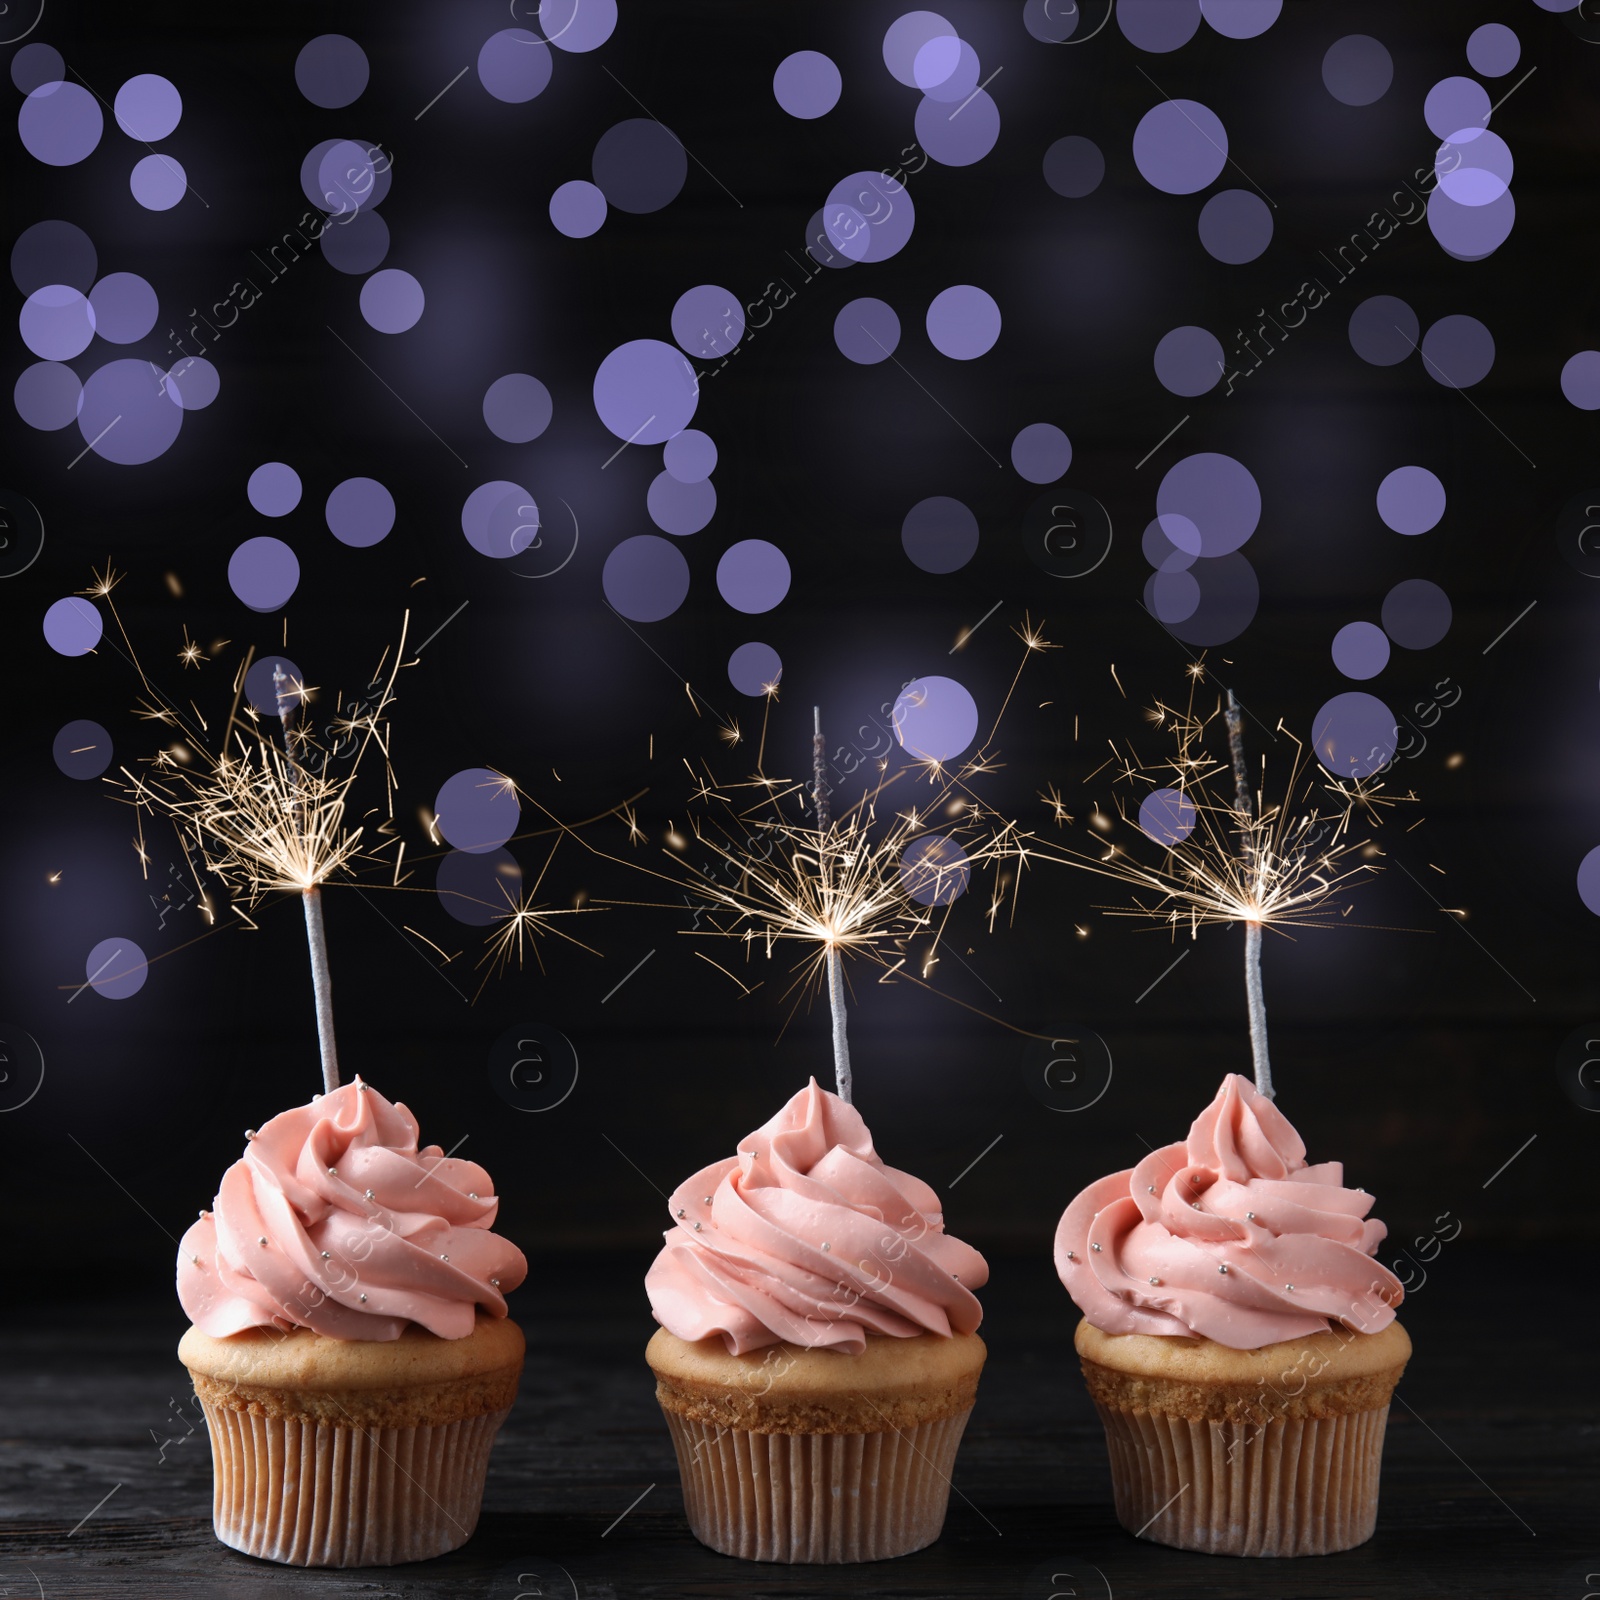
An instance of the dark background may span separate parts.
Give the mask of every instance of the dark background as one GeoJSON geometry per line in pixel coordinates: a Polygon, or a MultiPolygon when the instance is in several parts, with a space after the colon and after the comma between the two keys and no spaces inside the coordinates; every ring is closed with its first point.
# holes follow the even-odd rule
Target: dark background
{"type": "MultiPolygon", "coordinates": [[[[414,885],[431,889],[435,861],[419,813],[457,769],[498,767],[564,820],[589,817],[642,789],[643,861],[687,810],[686,757],[742,779],[753,747],[723,748],[716,717],[761,722],[724,673],[734,646],[765,638],[785,661],[766,744],[769,771],[801,770],[816,702],[840,746],[913,676],[954,674],[992,718],[1022,650],[1011,631],[1028,611],[1061,648],[1032,660],[1000,730],[990,801],[1055,838],[1040,790],[1060,786],[1081,848],[1090,804],[1111,804],[1106,739],[1157,749],[1140,710],[1184,693],[1189,651],[1143,611],[1140,540],[1162,471],[1196,449],[1236,454],[1261,483],[1260,612],[1240,638],[1209,653],[1205,697],[1235,687],[1274,773],[1320,704],[1343,688],[1328,641],[1403,577],[1428,576],[1451,595],[1454,626],[1432,651],[1400,651],[1370,689],[1401,708],[1449,676],[1464,692],[1389,786],[1420,798],[1377,836],[1391,869],[1358,890],[1350,926],[1267,941],[1266,983],[1280,1101],[1317,1159],[1341,1158],[1405,1246],[1450,1211],[1475,1243],[1541,1241],[1588,1273],[1596,1128],[1567,1039],[1593,1021],[1594,930],[1573,875],[1600,835],[1597,589],[1558,550],[1557,510],[1596,483],[1595,420],[1560,397],[1561,364],[1596,338],[1593,112],[1600,48],[1534,6],[1292,3],[1266,36],[1242,44],[1202,31],[1173,56],[1141,55],[1113,27],[1078,49],[1036,43],[1013,4],[953,0],[942,9],[999,77],[1000,145],[976,166],[917,173],[913,241],[889,262],[797,280],[806,223],[841,176],[902,161],[917,96],[890,81],[878,52],[895,5],[632,7],[601,52],[563,57],[537,101],[503,106],[468,75],[418,120],[415,114],[506,15],[490,3],[140,16],[63,12],[41,33],[107,98],[135,70],[170,75],[186,103],[171,149],[209,205],[148,214],[126,192],[133,148],[111,124],[94,158],[61,171],[34,163],[3,120],[7,233],[58,215],[89,230],[108,269],[143,273],[162,297],[157,331],[122,353],[153,357],[307,209],[297,178],[304,151],[334,134],[380,141],[394,154],[388,261],[424,281],[428,312],[409,335],[376,335],[358,317],[358,282],[307,254],[210,351],[223,389],[157,462],[122,468],[3,416],[4,486],[38,505],[47,531],[40,560],[0,585],[4,796],[2,1017],[43,1048],[42,1090],[0,1123],[6,1312],[170,1283],[174,1243],[255,1125],[319,1087],[300,908],[269,901],[254,932],[204,929],[192,907],[157,924],[171,837],[155,826],[147,885],[106,787],[57,772],[50,741],[68,719],[101,721],[130,765],[160,742],[131,712],[138,680],[115,649],[64,660],[41,637],[41,614],[109,558],[128,575],[114,598],[147,671],[218,716],[244,648],[287,649],[318,686],[359,688],[409,605],[414,642],[471,602],[400,678],[392,747],[414,885]],[[718,443],[716,519],[690,540],[691,598],[665,623],[630,628],[603,603],[599,569],[618,540],[643,531],[655,448],[616,449],[591,404],[593,370],[624,339],[666,336],[672,302],[692,283],[721,282],[749,300],[780,275],[798,292],[703,392],[695,422],[718,443]],[[1486,20],[1510,21],[1532,74],[1494,119],[1516,154],[1516,231],[1486,262],[1453,261],[1422,226],[1401,230],[1341,285],[1320,261],[1435,152],[1420,102],[1486,20]],[[1160,195],[1133,168],[1131,131],[1159,91],[1216,108],[1238,160],[1277,203],[1273,244],[1247,267],[1213,262],[1194,235],[1204,195],[1160,195]],[[613,122],[641,114],[632,91],[696,156],[676,202],[572,241],[550,227],[545,205],[613,122]],[[1011,437],[1039,419],[1065,428],[1075,453],[1063,485],[1103,500],[1116,532],[1108,560],[1079,580],[1050,578],[1025,553],[1020,519],[1041,492],[1009,467],[1011,437]],[[1238,392],[1178,401],[1157,385],[1150,353],[1167,328],[1198,322],[1224,340],[1315,275],[1334,293],[1238,392]],[[1349,312],[1373,293],[1404,297],[1423,320],[1466,311],[1494,332],[1495,367],[1467,398],[1408,363],[1372,368],[1349,348],[1349,312]],[[571,504],[583,529],[575,559],[553,579],[521,583],[460,537],[461,500],[497,476],[571,504]],[[905,510],[933,493],[965,500],[983,527],[972,564],[943,578],[913,568],[898,539],[905,510]],[[336,26],[367,49],[373,81],[353,108],[322,112],[295,92],[292,62],[307,37],[336,26]],[[1006,319],[995,350],[970,364],[939,357],[921,327],[928,299],[959,281],[988,288],[1006,319]],[[227,589],[229,551],[260,531],[294,545],[303,576],[283,619],[249,613],[227,589]],[[716,597],[719,552],[753,535],[781,545],[795,581],[776,612],[747,619],[716,597]],[[371,550],[338,545],[320,520],[326,492],[353,473],[378,477],[400,505],[395,531],[371,550]],[[1340,106],[1317,76],[1327,45],[1360,30],[1384,39],[1396,78],[1375,106],[1340,106]],[[1373,511],[1377,480],[1411,460],[1443,478],[1450,508],[1430,535],[1401,539],[1373,511]],[[489,436],[478,405],[493,378],[522,369],[551,388],[555,421],[526,447],[489,436]],[[846,363],[830,335],[838,307],[866,293],[900,311],[904,368],[846,363]],[[820,123],[795,122],[771,98],[772,67],[802,47],[840,62],[844,99],[820,123]],[[138,940],[153,964],[133,999],[79,993],[88,948],[114,934],[138,940]],[[1045,187],[1042,151],[1067,132],[1102,146],[1106,181],[1077,202],[1045,187]],[[299,509],[269,525],[244,498],[252,468],[289,461],[306,485],[299,509]],[[197,674],[175,662],[184,629],[231,645],[197,674]],[[328,332],[331,326],[443,437],[435,437],[328,332]],[[1136,464],[1185,411],[1182,437],[1136,464]]],[[[572,1258],[604,1247],[635,1282],[667,1221],[663,1194],[829,1070],[824,1010],[788,1011],[784,961],[748,996],[697,957],[682,912],[620,906],[570,923],[599,956],[556,943],[478,998],[478,933],[379,881],[326,892],[342,1063],[417,1112],[425,1137],[486,1164],[503,1194],[500,1226],[536,1263],[512,1310],[526,1323],[589,1281],[572,1258]],[[512,1108],[490,1081],[496,1040],[558,1029],[581,1064],[571,1096],[541,1115],[512,1108]],[[446,965],[400,923],[461,954],[446,965]]],[[[1227,1070],[1249,1071],[1238,929],[1213,929],[1140,1001],[1183,945],[1101,913],[1115,885],[1044,865],[1026,880],[1014,924],[986,932],[981,889],[957,909],[935,993],[859,971],[851,1027],[860,1105],[886,1158],[938,1187],[952,1231],[1037,1276],[1059,1211],[1084,1182],[1182,1134],[1227,1070]],[[1088,1029],[1105,1041],[1113,1070],[1094,1105],[1055,1111],[1030,1092],[1038,1041],[1088,1029]]],[[[648,880],[566,844],[545,879],[549,901],[657,898],[648,880]]],[[[512,843],[530,878],[548,840],[512,843]]],[[[585,834],[626,856],[618,822],[585,834]]]]}

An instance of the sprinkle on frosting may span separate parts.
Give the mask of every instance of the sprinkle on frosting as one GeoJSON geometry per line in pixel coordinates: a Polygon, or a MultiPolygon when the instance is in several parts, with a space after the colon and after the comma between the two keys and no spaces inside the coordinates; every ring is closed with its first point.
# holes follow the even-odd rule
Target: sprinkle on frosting
{"type": "Polygon", "coordinates": [[[339,1339],[392,1341],[414,1322],[445,1338],[462,1338],[473,1330],[478,1306],[498,1317],[507,1314],[501,1286],[514,1288],[526,1277],[526,1259],[514,1245],[491,1231],[499,1207],[486,1171],[470,1161],[446,1157],[437,1145],[418,1149],[418,1127],[409,1110],[361,1084],[350,1084],[271,1119],[248,1141],[244,1156],[226,1171],[211,1212],[191,1225],[180,1246],[176,1284],[184,1310],[200,1331],[219,1338],[253,1327],[304,1327],[339,1339]],[[381,1208],[377,1216],[360,1200],[363,1195],[381,1208]]]}
{"type": "Polygon", "coordinates": [[[668,1201],[674,1224],[645,1282],[655,1317],[668,1330],[690,1343],[719,1334],[732,1355],[782,1342],[860,1355],[868,1333],[904,1337],[930,1332],[945,1336],[976,1331],[982,1311],[971,1290],[987,1282],[987,1265],[975,1250],[945,1233],[939,1198],[926,1184],[881,1162],[859,1112],[812,1080],[773,1119],[740,1142],[737,1156],[714,1164],[685,1181],[668,1201]],[[685,1202],[696,1197],[711,1208],[708,1224],[683,1222],[685,1202]]]}
{"type": "Polygon", "coordinates": [[[1090,1323],[1104,1332],[1206,1337],[1233,1348],[1251,1349],[1325,1330],[1337,1323],[1362,1332],[1379,1332],[1391,1322],[1404,1291],[1398,1279],[1373,1259],[1388,1230],[1369,1214],[1373,1201],[1364,1191],[1344,1187],[1342,1163],[1306,1164],[1304,1144],[1284,1115],[1245,1078],[1229,1073],[1210,1106],[1193,1123],[1186,1141],[1154,1151],[1134,1167],[1093,1182],[1069,1204],[1058,1226],[1054,1250],[1058,1274],[1090,1323]]]}

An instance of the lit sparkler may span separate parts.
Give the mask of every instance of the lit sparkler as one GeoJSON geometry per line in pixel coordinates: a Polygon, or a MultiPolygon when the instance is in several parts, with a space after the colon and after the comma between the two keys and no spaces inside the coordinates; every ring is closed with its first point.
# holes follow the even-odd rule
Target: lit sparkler
{"type": "MultiPolygon", "coordinates": [[[[1142,859],[1114,840],[1095,853],[1064,851],[1071,863],[1135,887],[1132,906],[1101,907],[1110,914],[1142,918],[1196,936],[1201,925],[1244,923],[1245,977],[1256,1087],[1271,1097],[1272,1086],[1261,975],[1262,930],[1341,925],[1350,910],[1347,892],[1356,881],[1378,870],[1369,860],[1355,860],[1367,843],[1352,836],[1350,823],[1359,809],[1376,825],[1378,809],[1402,798],[1381,795],[1382,783],[1319,779],[1307,761],[1304,746],[1279,722],[1277,730],[1296,748],[1281,798],[1269,801],[1263,782],[1252,788],[1244,759],[1240,711],[1232,693],[1208,715],[1195,712],[1194,695],[1203,674],[1191,671],[1190,703],[1182,711],[1158,701],[1147,715],[1154,725],[1171,730],[1177,749],[1167,760],[1148,765],[1112,746],[1118,781],[1150,791],[1132,816],[1119,797],[1116,811],[1146,844],[1165,848],[1159,859],[1142,859]],[[1226,761],[1206,750],[1207,733],[1220,715],[1227,729],[1229,757],[1226,761]],[[1231,780],[1232,799],[1218,797],[1217,785],[1231,780]]],[[[1108,831],[1110,820],[1097,810],[1090,820],[1108,831]]]]}

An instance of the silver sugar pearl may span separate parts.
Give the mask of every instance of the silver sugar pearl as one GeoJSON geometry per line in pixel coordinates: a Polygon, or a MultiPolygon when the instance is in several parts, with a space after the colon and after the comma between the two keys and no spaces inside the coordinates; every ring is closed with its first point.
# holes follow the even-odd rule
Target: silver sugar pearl
{"type": "Polygon", "coordinates": [[[360,1293],[359,1297],[360,1303],[366,1303],[368,1298],[365,1293],[360,1293]]]}
{"type": "Polygon", "coordinates": [[[356,1085],[358,1092],[366,1093],[368,1085],[363,1081],[358,1078],[356,1085]]]}
{"type": "Polygon", "coordinates": [[[475,1192],[469,1192],[468,1198],[475,1201],[479,1200],[479,1195],[475,1192]]]}
{"type": "Polygon", "coordinates": [[[261,1247],[266,1247],[268,1243],[267,1236],[259,1236],[258,1243],[261,1247]]]}
{"type": "Polygon", "coordinates": [[[322,1259],[327,1260],[332,1259],[329,1251],[323,1251],[320,1253],[322,1259]]]}
{"type": "Polygon", "coordinates": [[[831,1251],[831,1245],[828,1241],[821,1244],[821,1249],[825,1252],[831,1251]]]}
{"type": "Polygon", "coordinates": [[[708,1196],[704,1196],[702,1199],[702,1203],[708,1205],[712,1204],[712,1197],[708,1196]]]}
{"type": "Polygon", "coordinates": [[[1229,1267],[1225,1264],[1221,1264],[1218,1269],[1221,1274],[1226,1275],[1229,1271],[1229,1267]]]}
{"type": "Polygon", "coordinates": [[[1155,1276],[1151,1276],[1148,1281],[1152,1285],[1159,1285],[1161,1280],[1155,1276]]]}
{"type": "Polygon", "coordinates": [[[497,1288],[500,1286],[500,1281],[498,1277],[491,1277],[489,1281],[491,1285],[497,1288]]]}
{"type": "Polygon", "coordinates": [[[1077,1259],[1074,1252],[1069,1249],[1066,1253],[1068,1260],[1075,1260],[1077,1259]]]}
{"type": "Polygon", "coordinates": [[[686,1218],[686,1210],[683,1208],[678,1208],[675,1214],[677,1218],[682,1219],[686,1218]]]}
{"type": "Polygon", "coordinates": [[[1247,1211],[1246,1215],[1247,1220],[1256,1221],[1256,1214],[1252,1211],[1247,1211]]]}
{"type": "Polygon", "coordinates": [[[448,1264],[450,1258],[448,1254],[441,1254],[440,1259],[448,1264]]]}
{"type": "Polygon", "coordinates": [[[327,1167],[327,1173],[330,1175],[337,1176],[337,1168],[331,1165],[327,1167]]]}
{"type": "Polygon", "coordinates": [[[1093,1251],[1100,1252],[1102,1248],[1099,1243],[1092,1243],[1091,1248],[1093,1251]]]}
{"type": "Polygon", "coordinates": [[[369,1188],[364,1191],[365,1198],[370,1201],[375,1199],[374,1191],[369,1188]]]}
{"type": "Polygon", "coordinates": [[[703,1231],[702,1223],[696,1222],[693,1226],[695,1231],[703,1231]]]}
{"type": "Polygon", "coordinates": [[[1285,1285],[1286,1292],[1295,1292],[1295,1285],[1291,1283],[1285,1285]]]}
{"type": "Polygon", "coordinates": [[[254,1141],[258,1136],[257,1130],[247,1128],[244,1135],[247,1141],[254,1141]]]}
{"type": "Polygon", "coordinates": [[[1153,1185],[1147,1185],[1147,1192],[1152,1194],[1156,1193],[1156,1187],[1153,1185]]]}

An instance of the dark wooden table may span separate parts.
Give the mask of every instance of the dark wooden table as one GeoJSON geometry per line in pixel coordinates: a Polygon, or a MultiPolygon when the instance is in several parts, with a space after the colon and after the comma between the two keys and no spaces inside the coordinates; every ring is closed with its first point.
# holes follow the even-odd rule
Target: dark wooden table
{"type": "Polygon", "coordinates": [[[946,1534],[933,1548],[899,1561],[856,1568],[788,1568],[737,1563],[704,1550],[686,1532],[672,1453],[641,1355],[650,1326],[636,1258],[539,1261],[513,1308],[531,1343],[520,1400],[495,1449],[482,1524],[463,1551],[414,1567],[325,1572],[274,1567],[224,1549],[210,1534],[210,1452],[173,1349],[185,1323],[170,1297],[7,1312],[0,1357],[0,1596],[146,1596],[232,1600],[320,1596],[649,1598],[872,1595],[920,1600],[1170,1596],[1359,1597],[1487,1596],[1497,1600],[1577,1600],[1600,1591],[1600,1433],[1596,1427],[1595,1333],[1600,1302],[1592,1260],[1582,1249],[1481,1249],[1463,1241],[1448,1247],[1403,1315],[1418,1350],[1390,1420],[1378,1534],[1366,1547],[1334,1557],[1252,1562],[1176,1552],[1127,1537],[1113,1518],[1103,1445],[1070,1349],[1074,1313],[1044,1259],[995,1260],[986,1302],[990,1361],[958,1465],[946,1534]]]}

